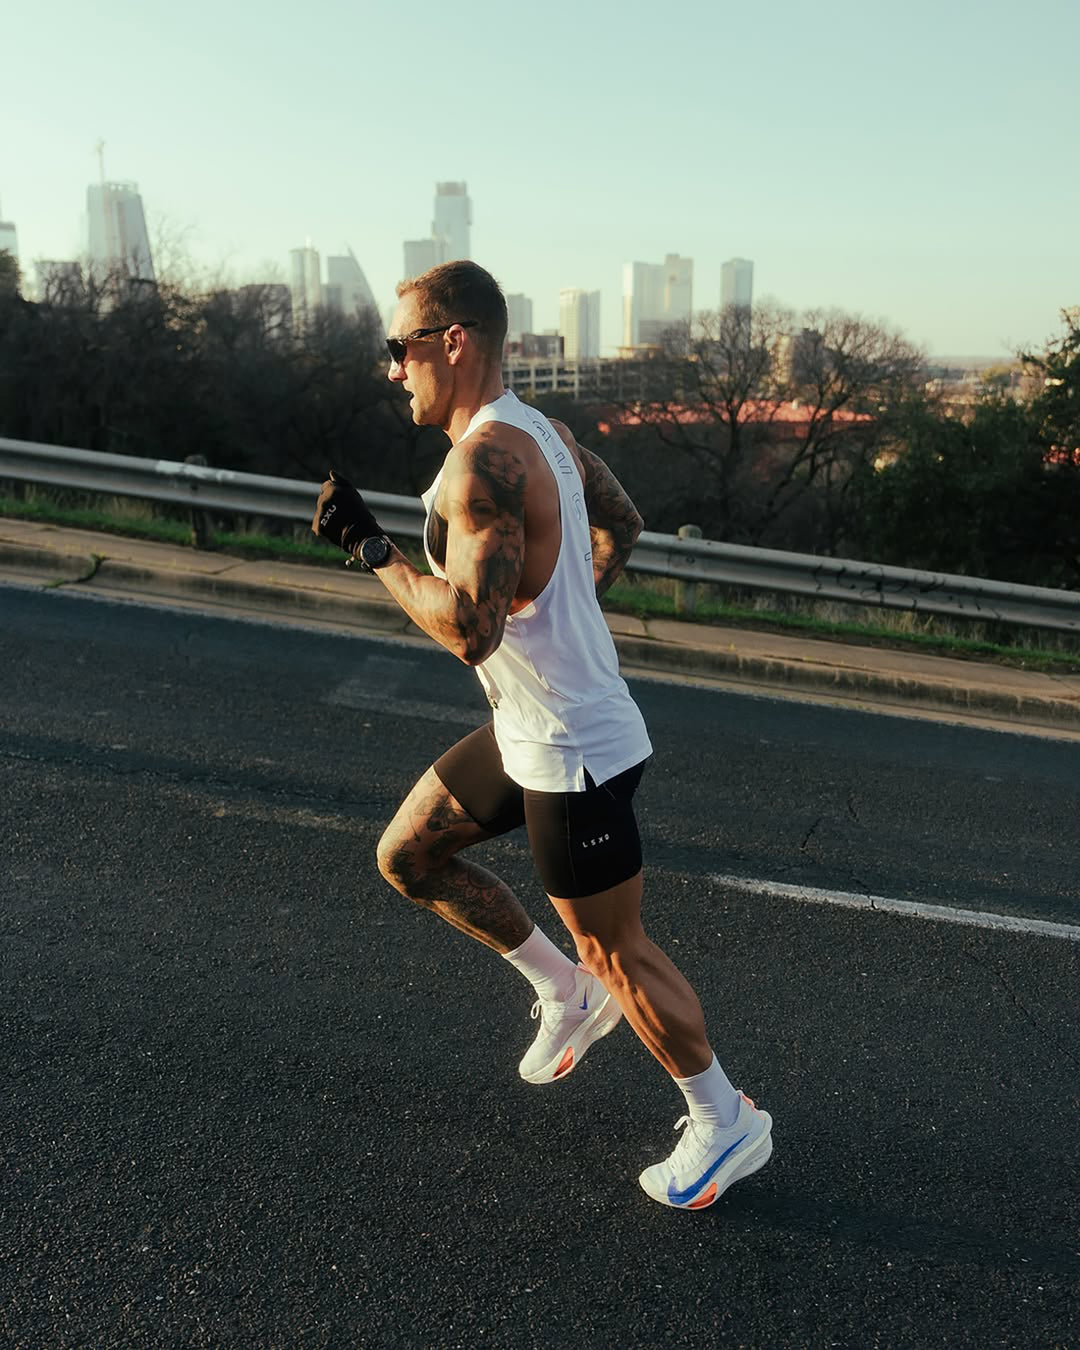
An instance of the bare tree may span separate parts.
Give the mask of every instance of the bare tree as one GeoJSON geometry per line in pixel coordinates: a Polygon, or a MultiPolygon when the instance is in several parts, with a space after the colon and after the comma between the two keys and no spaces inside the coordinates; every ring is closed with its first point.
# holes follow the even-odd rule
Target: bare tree
{"type": "Polygon", "coordinates": [[[698,469],[697,504],[711,531],[727,538],[743,538],[752,527],[754,489],[752,481],[757,450],[766,436],[777,406],[773,385],[777,346],[793,321],[790,312],[772,302],[754,308],[735,306],[699,313],[689,331],[684,327],[665,333],[663,353],[650,364],[655,396],[621,405],[621,421],[651,428],[659,447],[690,460],[698,469]]]}
{"type": "MultiPolygon", "coordinates": [[[[696,521],[710,534],[739,542],[794,547],[832,547],[842,530],[844,500],[854,465],[871,459],[890,438],[890,412],[909,397],[922,365],[922,355],[897,332],[840,311],[810,311],[800,316],[772,301],[751,308],[738,306],[698,314],[691,330],[668,333],[663,354],[654,364],[663,389],[653,397],[620,404],[612,423],[616,432],[637,429],[639,451],[668,451],[670,473],[652,479],[653,502],[671,494],[679,510],[694,508],[696,521]],[[674,470],[676,458],[696,466],[692,484],[674,470]],[[639,433],[643,428],[653,439],[650,447],[639,433]]],[[[667,506],[659,511],[669,526],[667,506]]]]}
{"type": "Polygon", "coordinates": [[[905,406],[925,369],[925,355],[894,329],[836,309],[806,312],[801,317],[801,333],[792,336],[784,369],[778,372],[776,391],[797,404],[800,415],[792,424],[799,429],[790,450],[778,458],[779,470],[762,505],[756,534],[759,540],[807,489],[815,489],[824,505],[829,528],[828,546],[833,546],[842,515],[842,500],[850,485],[855,464],[870,462],[892,438],[892,415],[905,406]]]}

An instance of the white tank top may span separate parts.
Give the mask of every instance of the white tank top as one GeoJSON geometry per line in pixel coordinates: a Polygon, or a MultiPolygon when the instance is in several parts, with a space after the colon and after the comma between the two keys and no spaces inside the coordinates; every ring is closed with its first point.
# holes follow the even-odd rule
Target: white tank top
{"type": "MultiPolygon", "coordinates": [[[[508,391],[473,415],[464,436],[488,421],[504,422],[529,433],[537,444],[558,486],[562,532],[558,559],[543,593],[523,609],[507,617],[501,646],[476,670],[494,712],[494,729],[506,773],[521,786],[542,791],[584,791],[586,768],[598,785],[646,759],[652,751],[644,720],[619,673],[617,653],[597,600],[591,558],[591,539],[581,479],[572,455],[548,420],[508,391]]],[[[428,549],[428,526],[443,470],[422,497],[426,509],[424,547],[434,575],[446,577],[428,549]]]]}

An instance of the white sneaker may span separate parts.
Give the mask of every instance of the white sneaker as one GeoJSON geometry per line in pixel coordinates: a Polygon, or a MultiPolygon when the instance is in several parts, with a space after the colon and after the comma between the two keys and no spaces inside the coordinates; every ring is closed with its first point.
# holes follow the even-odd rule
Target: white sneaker
{"type": "Polygon", "coordinates": [[[772,1153],[771,1118],[768,1113],[759,1111],[749,1097],[740,1093],[740,1111],[734,1126],[723,1128],[702,1123],[687,1116],[681,1117],[675,1128],[686,1127],[681,1139],[668,1159],[644,1170],[639,1179],[642,1187],[650,1197],[662,1204],[683,1209],[700,1209],[710,1206],[736,1181],[752,1174],[765,1165],[772,1153]]]}
{"type": "Polygon", "coordinates": [[[547,1083],[568,1075],[584,1055],[591,1044],[613,1030],[623,1015],[618,1004],[596,977],[579,966],[576,971],[575,992],[566,1002],[549,1002],[538,999],[532,1007],[531,1017],[541,1019],[540,1029],[533,1044],[520,1062],[519,1071],[522,1078],[531,1083],[547,1083]]]}

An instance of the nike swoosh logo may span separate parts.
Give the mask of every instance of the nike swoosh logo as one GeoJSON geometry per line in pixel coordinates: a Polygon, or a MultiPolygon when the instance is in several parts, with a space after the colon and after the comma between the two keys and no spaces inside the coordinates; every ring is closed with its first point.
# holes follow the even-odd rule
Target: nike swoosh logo
{"type": "Polygon", "coordinates": [[[708,1183],[731,1153],[736,1149],[749,1137],[745,1134],[736,1141],[722,1154],[716,1160],[697,1181],[681,1191],[673,1189],[674,1182],[669,1183],[668,1198],[675,1204],[683,1204],[690,1200],[708,1183]]]}
{"type": "Polygon", "coordinates": [[[582,1010],[587,1010],[587,992],[583,997],[582,1002],[580,1006],[582,1010]]]}

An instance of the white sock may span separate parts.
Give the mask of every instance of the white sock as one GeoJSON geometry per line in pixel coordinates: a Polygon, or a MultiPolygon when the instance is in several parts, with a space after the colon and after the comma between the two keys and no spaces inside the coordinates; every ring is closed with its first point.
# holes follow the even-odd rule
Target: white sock
{"type": "Polygon", "coordinates": [[[685,1096],[691,1120],[726,1128],[734,1124],[738,1117],[740,1106],[740,1096],[727,1077],[714,1054],[710,1066],[702,1072],[689,1078],[673,1078],[675,1082],[685,1096]]]}
{"type": "Polygon", "coordinates": [[[539,998],[549,1002],[566,1001],[574,994],[576,965],[547,938],[537,925],[527,939],[517,948],[503,955],[509,962],[532,983],[539,998]]]}

